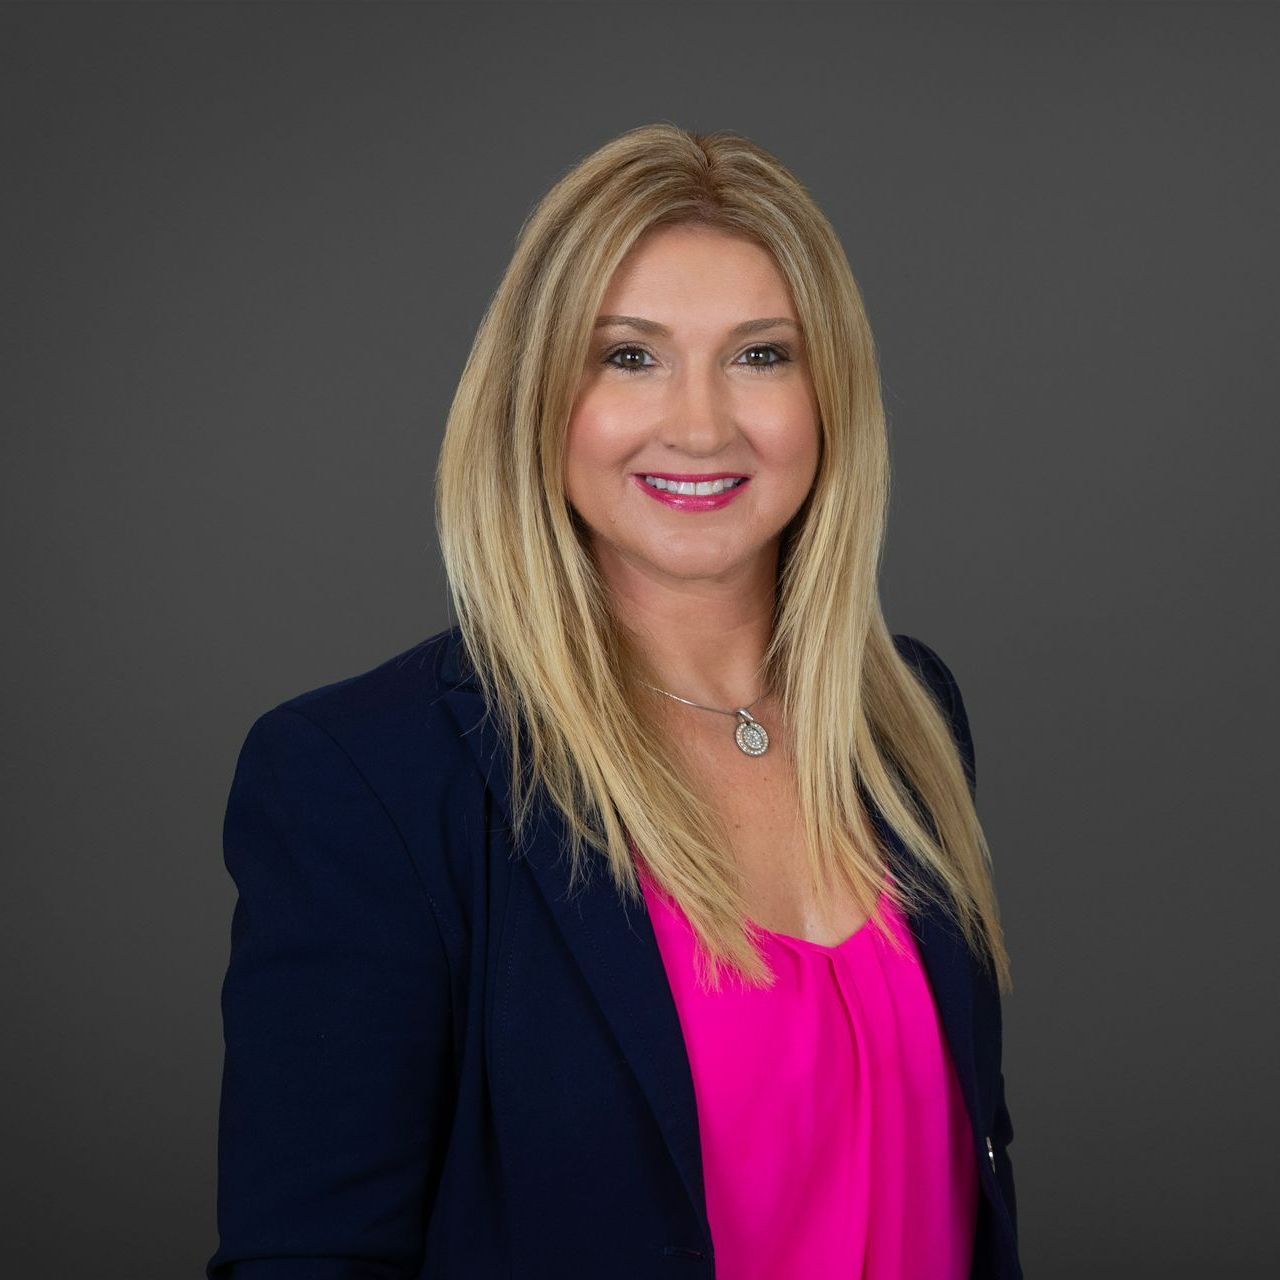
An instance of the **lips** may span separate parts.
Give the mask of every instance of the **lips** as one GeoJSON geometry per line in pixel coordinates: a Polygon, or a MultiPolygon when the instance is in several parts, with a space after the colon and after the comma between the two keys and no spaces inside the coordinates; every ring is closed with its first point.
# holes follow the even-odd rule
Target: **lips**
{"type": "Polygon", "coordinates": [[[713,511],[726,506],[748,487],[750,479],[734,473],[683,475],[647,472],[632,474],[633,482],[650,497],[674,510],[690,513],[713,511]],[[719,479],[740,478],[740,483],[719,493],[702,495],[692,494],[683,494],[657,489],[645,481],[644,474],[667,480],[697,483],[719,479]]]}

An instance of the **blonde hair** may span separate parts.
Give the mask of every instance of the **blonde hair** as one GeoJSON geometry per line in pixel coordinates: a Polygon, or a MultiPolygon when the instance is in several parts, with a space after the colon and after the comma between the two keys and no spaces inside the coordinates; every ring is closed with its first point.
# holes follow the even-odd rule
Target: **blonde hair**
{"type": "Polygon", "coordinates": [[[660,224],[695,223],[749,236],[769,251],[792,290],[820,412],[822,445],[814,486],[782,536],[772,635],[761,671],[792,727],[799,807],[815,885],[842,884],[891,944],[894,937],[876,904],[883,887],[903,911],[933,897],[958,921],[969,948],[994,965],[1002,991],[1012,989],[986,843],[949,715],[896,649],[880,608],[878,584],[889,492],[888,443],[875,348],[862,297],[836,233],[799,180],[763,148],[732,132],[698,134],[665,121],[630,130],[603,145],[559,178],[522,224],[511,261],[485,311],[451,405],[436,474],[436,531],[466,656],[510,741],[514,833],[519,843],[539,781],[566,819],[572,885],[586,872],[587,846],[605,857],[618,890],[639,904],[641,891],[629,841],[635,841],[656,884],[680,904],[697,937],[699,978],[717,990],[721,964],[750,984],[771,985],[774,976],[756,942],[724,828],[689,783],[676,750],[643,711],[635,683],[646,674],[615,613],[566,495],[563,472],[566,431],[596,315],[614,271],[642,233],[660,224]],[[860,788],[939,885],[932,888],[915,875],[891,877],[860,788]]]}

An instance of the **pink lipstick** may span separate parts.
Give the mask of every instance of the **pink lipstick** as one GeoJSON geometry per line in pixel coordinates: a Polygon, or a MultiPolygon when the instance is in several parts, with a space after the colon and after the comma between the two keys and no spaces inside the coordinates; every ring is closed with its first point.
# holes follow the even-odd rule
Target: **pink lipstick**
{"type": "Polygon", "coordinates": [[[632,478],[636,484],[650,496],[676,510],[691,512],[716,510],[727,505],[749,484],[749,478],[739,473],[633,473],[632,478]],[[737,480],[736,484],[717,493],[703,494],[683,493],[669,489],[657,488],[646,480],[646,476],[672,483],[700,484],[721,480],[737,480]]]}

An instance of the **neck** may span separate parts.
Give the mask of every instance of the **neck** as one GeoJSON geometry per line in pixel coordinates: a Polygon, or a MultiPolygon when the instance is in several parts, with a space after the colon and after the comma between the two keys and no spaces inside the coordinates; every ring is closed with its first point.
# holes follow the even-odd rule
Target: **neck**
{"type": "MultiPolygon", "coordinates": [[[[646,682],[680,698],[725,710],[748,705],[766,693],[762,663],[771,636],[774,601],[774,571],[771,563],[759,571],[729,579],[659,580],[631,574],[613,589],[614,608],[639,657],[646,682]]],[[[681,706],[663,698],[670,706],[681,706]]]]}

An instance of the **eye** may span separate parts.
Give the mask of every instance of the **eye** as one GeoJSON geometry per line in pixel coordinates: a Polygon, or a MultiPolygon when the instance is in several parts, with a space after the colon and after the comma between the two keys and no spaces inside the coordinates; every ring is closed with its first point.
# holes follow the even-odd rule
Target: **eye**
{"type": "Polygon", "coordinates": [[[760,352],[771,352],[778,358],[764,363],[749,364],[748,367],[761,372],[774,372],[782,364],[789,362],[790,358],[783,349],[773,344],[756,344],[746,350],[743,354],[748,355],[760,352]]]}
{"type": "Polygon", "coordinates": [[[613,349],[604,359],[603,363],[610,364],[626,373],[641,372],[652,366],[635,363],[617,363],[614,357],[633,354],[644,356],[649,354],[645,349],[632,345],[624,345],[613,349]]]}
{"type": "MultiPolygon", "coordinates": [[[[642,357],[650,355],[646,349],[629,344],[613,348],[601,361],[629,374],[642,372],[654,366],[632,360],[619,361],[619,357],[637,356],[642,357]]],[[[758,353],[772,353],[774,359],[763,362],[749,362],[744,366],[758,372],[770,373],[776,371],[780,365],[790,362],[790,358],[786,351],[774,344],[755,344],[741,354],[748,356],[758,353]]]]}

